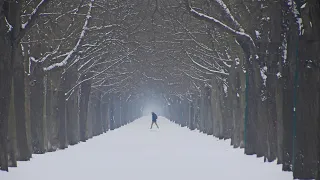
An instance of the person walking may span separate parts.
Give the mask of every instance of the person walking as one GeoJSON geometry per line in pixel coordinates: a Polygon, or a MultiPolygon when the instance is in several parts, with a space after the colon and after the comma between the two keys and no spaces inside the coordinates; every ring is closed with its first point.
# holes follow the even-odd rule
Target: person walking
{"type": "Polygon", "coordinates": [[[157,119],[158,119],[157,115],[153,112],[151,113],[152,115],[152,121],[150,129],[152,129],[154,123],[156,125],[159,130],[159,127],[157,123],[157,119]]]}

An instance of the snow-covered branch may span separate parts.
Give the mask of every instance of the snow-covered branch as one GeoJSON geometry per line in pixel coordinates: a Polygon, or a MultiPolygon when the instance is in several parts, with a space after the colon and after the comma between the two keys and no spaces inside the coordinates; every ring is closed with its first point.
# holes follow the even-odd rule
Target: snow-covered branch
{"type": "Polygon", "coordinates": [[[149,76],[148,76],[144,73],[141,74],[148,79],[151,79],[155,81],[163,81],[165,80],[157,78],[149,76]]]}
{"type": "Polygon", "coordinates": [[[98,26],[100,27],[96,26],[94,26],[87,29],[90,31],[105,30],[105,29],[114,27],[118,27],[120,25],[116,24],[110,24],[112,25],[98,26]]]}
{"type": "Polygon", "coordinates": [[[192,62],[199,67],[211,73],[219,74],[224,75],[229,75],[229,74],[222,71],[218,71],[212,70],[204,66],[197,62],[192,58],[188,52],[185,52],[192,62]]]}
{"type": "Polygon", "coordinates": [[[297,3],[293,0],[288,0],[287,2],[293,14],[296,19],[296,23],[298,24],[299,35],[303,35],[303,24],[302,19],[300,13],[298,9],[300,7],[297,7],[297,3]]]}
{"type": "MultiPolygon", "coordinates": [[[[98,73],[97,73],[91,77],[85,79],[80,81],[67,92],[66,95],[70,93],[72,93],[73,90],[84,82],[85,82],[99,76],[100,75],[112,68],[116,66],[118,66],[124,62],[123,59],[126,57],[127,57],[136,51],[139,47],[135,48],[137,49],[132,50],[132,51],[127,53],[126,56],[120,58],[120,59],[108,66],[98,73]]],[[[90,67],[87,69],[88,70],[90,67]]],[[[87,72],[86,70],[85,72],[87,72]]]]}
{"type": "Polygon", "coordinates": [[[41,0],[40,2],[32,12],[28,19],[25,23],[22,24],[20,33],[19,34],[16,40],[16,41],[20,41],[24,36],[29,29],[33,26],[40,13],[45,6],[51,1],[49,0],[41,0]]]}
{"type": "Polygon", "coordinates": [[[84,82],[85,82],[94,78],[98,76],[111,68],[117,65],[117,64],[121,64],[122,62],[122,60],[118,60],[118,61],[114,63],[100,72],[91,77],[85,79],[79,82],[69,90],[66,94],[66,95],[70,93],[72,93],[73,90],[84,82]]]}
{"type": "Polygon", "coordinates": [[[66,65],[67,65],[68,62],[72,57],[77,50],[81,43],[84,38],[85,35],[88,28],[89,21],[91,17],[91,13],[92,7],[94,0],[91,0],[89,4],[89,6],[86,17],[83,27],[78,40],[76,44],[71,51],[68,52],[67,55],[61,62],[55,63],[47,67],[43,67],[44,71],[49,71],[53,69],[58,67],[62,67],[66,65]]]}
{"type": "Polygon", "coordinates": [[[192,34],[193,33],[189,31],[188,28],[186,28],[178,19],[177,21],[185,31],[186,33],[187,31],[187,33],[192,40],[194,42],[199,46],[205,50],[210,51],[208,52],[213,52],[213,50],[207,46],[202,43],[201,43],[195,39],[197,38],[192,34]]]}
{"type": "MultiPolygon", "coordinates": [[[[186,7],[187,9],[195,18],[206,21],[207,22],[215,24],[218,27],[230,34],[237,37],[242,37],[246,39],[255,47],[255,44],[252,38],[249,34],[245,33],[243,29],[239,27],[236,29],[232,28],[219,20],[215,18],[202,13],[197,11],[193,8],[190,5],[188,0],[185,0],[186,7]]],[[[222,7],[224,7],[223,5],[222,7]]]]}
{"type": "Polygon", "coordinates": [[[221,8],[226,15],[232,22],[233,25],[234,23],[234,25],[240,32],[244,32],[244,30],[236,19],[234,18],[226,4],[222,1],[224,0],[215,0],[216,3],[217,1],[217,3],[221,8]]]}
{"type": "Polygon", "coordinates": [[[13,28],[12,26],[8,21],[5,15],[4,18],[8,28],[8,31],[6,32],[10,32],[13,28]]]}
{"type": "Polygon", "coordinates": [[[184,74],[192,79],[204,82],[210,81],[210,79],[202,79],[195,77],[183,70],[181,70],[184,74]]]}
{"type": "Polygon", "coordinates": [[[126,76],[128,77],[122,79],[122,80],[114,82],[115,83],[106,84],[108,85],[94,85],[91,87],[97,87],[95,88],[100,87],[110,87],[115,86],[121,84],[125,81],[133,77],[129,76],[126,76]]]}

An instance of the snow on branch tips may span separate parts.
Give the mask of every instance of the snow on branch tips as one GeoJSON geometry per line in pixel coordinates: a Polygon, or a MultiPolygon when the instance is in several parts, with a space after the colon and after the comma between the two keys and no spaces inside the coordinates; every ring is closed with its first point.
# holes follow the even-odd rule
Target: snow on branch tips
{"type": "Polygon", "coordinates": [[[226,6],[221,0],[219,1],[217,1],[227,14],[229,14],[231,19],[234,20],[234,24],[238,25],[237,29],[233,29],[233,28],[227,25],[219,20],[215,18],[199,12],[192,8],[188,0],[185,0],[186,7],[187,9],[195,18],[206,21],[210,23],[212,23],[216,25],[224,30],[228,33],[235,36],[242,37],[249,40],[253,47],[256,47],[254,42],[252,38],[249,34],[245,33],[243,29],[242,29],[237,21],[235,21],[229,10],[226,6]]]}
{"type": "MultiPolygon", "coordinates": [[[[299,7],[297,5],[297,3],[293,0],[288,0],[288,2],[287,2],[290,8],[291,8],[292,14],[293,12],[295,19],[296,17],[296,22],[298,25],[299,34],[300,36],[303,35],[304,31],[303,28],[303,24],[301,16],[299,10],[298,11],[299,7]]],[[[303,7],[301,7],[299,8],[304,8],[305,4],[304,3],[303,7]]]]}
{"type": "Polygon", "coordinates": [[[235,25],[239,30],[239,31],[244,32],[244,30],[241,26],[236,20],[231,13],[229,9],[223,1],[224,0],[215,0],[222,8],[223,10],[229,17],[235,25]]]}
{"type": "Polygon", "coordinates": [[[24,36],[29,29],[33,26],[37,18],[40,13],[40,11],[51,1],[49,0],[41,0],[32,12],[26,22],[21,25],[21,30],[18,37],[14,40],[19,41],[20,41],[24,36]]]}
{"type": "Polygon", "coordinates": [[[130,52],[129,52],[124,56],[117,60],[112,64],[109,66],[105,68],[101,71],[97,73],[91,77],[85,79],[79,82],[75,85],[68,91],[64,94],[67,95],[70,93],[77,87],[84,82],[94,78],[102,74],[107,71],[113,67],[117,66],[123,63],[124,62],[123,59],[127,57],[136,51],[140,47],[137,47],[137,48],[133,50],[130,52]]]}
{"type": "Polygon", "coordinates": [[[89,7],[87,12],[85,21],[81,32],[78,40],[76,44],[72,49],[71,51],[67,52],[67,55],[61,62],[55,63],[49,66],[44,68],[44,71],[49,71],[53,69],[58,67],[62,67],[66,65],[70,59],[78,49],[82,41],[83,40],[87,30],[88,30],[88,27],[89,21],[91,17],[91,12],[94,0],[91,0],[89,4],[89,7]]]}
{"type": "Polygon", "coordinates": [[[182,70],[183,73],[192,79],[197,80],[202,82],[206,82],[211,80],[209,79],[203,79],[195,77],[185,71],[182,70]]]}
{"type": "Polygon", "coordinates": [[[185,52],[189,58],[194,64],[202,69],[203,69],[210,73],[214,73],[224,75],[229,75],[229,74],[223,71],[218,71],[212,70],[204,66],[197,62],[192,58],[188,52],[185,52]]]}
{"type": "Polygon", "coordinates": [[[40,6],[43,5],[46,0],[42,0],[33,11],[26,22],[22,24],[22,29],[25,29],[28,25],[29,23],[34,17],[38,12],[40,6]]]}
{"type": "Polygon", "coordinates": [[[6,17],[6,15],[4,18],[6,22],[8,29],[7,33],[11,31],[12,31],[13,27],[12,26],[8,21],[6,17]]]}

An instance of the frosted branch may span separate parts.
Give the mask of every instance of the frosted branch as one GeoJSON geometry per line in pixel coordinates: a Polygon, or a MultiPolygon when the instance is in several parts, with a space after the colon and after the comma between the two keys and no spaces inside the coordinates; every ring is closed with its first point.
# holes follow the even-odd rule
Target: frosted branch
{"type": "Polygon", "coordinates": [[[187,55],[194,64],[203,69],[211,73],[215,73],[223,75],[229,75],[229,74],[224,72],[212,70],[204,66],[197,62],[192,58],[188,52],[186,52],[187,55]]]}
{"type": "Polygon", "coordinates": [[[55,63],[47,67],[44,67],[44,71],[49,71],[53,69],[58,67],[62,67],[66,65],[70,59],[78,49],[81,43],[84,38],[85,35],[88,28],[89,21],[91,17],[92,3],[93,5],[94,0],[91,0],[90,4],[89,2],[89,7],[87,12],[86,19],[82,28],[82,30],[80,34],[79,38],[76,44],[71,51],[68,52],[67,55],[61,62],[55,63]]]}

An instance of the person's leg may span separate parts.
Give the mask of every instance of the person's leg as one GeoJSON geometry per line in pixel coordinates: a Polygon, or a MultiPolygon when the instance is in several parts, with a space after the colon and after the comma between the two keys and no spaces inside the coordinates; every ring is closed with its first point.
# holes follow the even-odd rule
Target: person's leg
{"type": "Polygon", "coordinates": [[[156,125],[159,130],[159,127],[156,121],[155,123],[156,125]]]}
{"type": "Polygon", "coordinates": [[[155,122],[152,121],[150,129],[152,129],[153,123],[155,122]]]}

